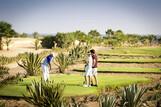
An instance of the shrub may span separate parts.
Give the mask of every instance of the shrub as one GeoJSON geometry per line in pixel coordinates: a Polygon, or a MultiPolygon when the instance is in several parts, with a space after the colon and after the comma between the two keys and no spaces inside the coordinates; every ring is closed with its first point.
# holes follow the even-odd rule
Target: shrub
{"type": "Polygon", "coordinates": [[[144,94],[147,90],[147,88],[137,88],[139,87],[135,84],[132,84],[134,85],[130,85],[129,87],[124,87],[124,88],[121,98],[121,107],[141,107],[143,103],[143,101],[141,99],[144,94]]]}
{"type": "Polygon", "coordinates": [[[99,107],[116,107],[116,98],[114,96],[104,95],[102,96],[100,96],[99,103],[99,107]]]}
{"type": "Polygon", "coordinates": [[[29,85],[26,86],[27,90],[28,93],[29,91],[29,95],[31,98],[27,97],[29,96],[23,95],[26,101],[30,103],[39,107],[63,107],[64,103],[65,105],[65,100],[63,96],[64,89],[65,85],[61,84],[55,84],[54,81],[48,81],[46,82],[41,80],[41,82],[39,82],[33,81],[31,86],[29,85]]]}
{"type": "Polygon", "coordinates": [[[42,58],[40,55],[31,53],[27,53],[24,59],[21,60],[21,65],[18,61],[17,63],[18,65],[26,70],[27,74],[28,75],[32,76],[37,75],[40,73],[41,64],[42,58]]]}

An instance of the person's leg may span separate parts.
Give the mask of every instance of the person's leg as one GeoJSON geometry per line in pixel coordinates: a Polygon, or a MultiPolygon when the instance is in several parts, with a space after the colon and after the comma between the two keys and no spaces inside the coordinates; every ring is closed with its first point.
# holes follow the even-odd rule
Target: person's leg
{"type": "Polygon", "coordinates": [[[91,76],[88,76],[88,79],[89,83],[88,85],[90,88],[91,84],[91,76]]]}
{"type": "Polygon", "coordinates": [[[98,84],[97,75],[92,76],[94,77],[95,84],[97,87],[98,84]]]}
{"type": "Polygon", "coordinates": [[[86,76],[87,72],[87,65],[84,66],[84,72],[85,70],[84,75],[84,80],[83,85],[87,84],[86,76]]]}
{"type": "Polygon", "coordinates": [[[46,70],[46,66],[45,65],[41,65],[42,69],[42,78],[45,82],[46,78],[46,74],[45,72],[46,70]]]}
{"type": "Polygon", "coordinates": [[[47,80],[46,75],[46,71],[45,73],[44,71],[43,76],[44,81],[46,81],[47,80]]]}
{"type": "Polygon", "coordinates": [[[49,67],[47,66],[45,66],[44,79],[45,81],[49,80],[49,67]]]}
{"type": "Polygon", "coordinates": [[[87,87],[88,87],[89,82],[88,81],[88,76],[84,76],[85,80],[85,84],[82,86],[87,87]]]}
{"type": "Polygon", "coordinates": [[[94,82],[96,86],[98,85],[97,72],[97,68],[93,68],[93,74],[94,82]]]}
{"type": "Polygon", "coordinates": [[[89,84],[89,76],[86,76],[87,83],[87,87],[89,84]]]}
{"type": "Polygon", "coordinates": [[[85,75],[84,78],[85,81],[84,84],[87,84],[87,80],[85,75]]]}
{"type": "Polygon", "coordinates": [[[50,80],[49,75],[49,67],[47,67],[46,72],[46,80],[50,81],[48,80],[50,80]]]}

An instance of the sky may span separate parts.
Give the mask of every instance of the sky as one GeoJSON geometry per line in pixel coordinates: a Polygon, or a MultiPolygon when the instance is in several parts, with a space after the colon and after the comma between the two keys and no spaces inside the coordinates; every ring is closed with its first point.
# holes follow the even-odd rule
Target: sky
{"type": "Polygon", "coordinates": [[[107,29],[119,30],[120,28],[124,33],[147,34],[161,34],[161,0],[0,0],[0,21],[6,21],[12,25],[15,30],[20,33],[31,33],[36,32],[50,34],[54,34],[58,32],[72,32],[78,30],[88,33],[91,30],[96,30],[102,34],[104,34],[107,29]]]}

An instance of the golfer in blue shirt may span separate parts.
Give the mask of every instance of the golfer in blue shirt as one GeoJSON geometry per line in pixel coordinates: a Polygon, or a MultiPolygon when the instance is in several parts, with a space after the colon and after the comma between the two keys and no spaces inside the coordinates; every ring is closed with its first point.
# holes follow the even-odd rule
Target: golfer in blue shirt
{"type": "Polygon", "coordinates": [[[51,63],[54,57],[54,55],[53,54],[49,54],[48,56],[44,58],[41,65],[42,69],[43,77],[44,81],[50,80],[49,79],[49,70],[51,70],[51,63]]]}

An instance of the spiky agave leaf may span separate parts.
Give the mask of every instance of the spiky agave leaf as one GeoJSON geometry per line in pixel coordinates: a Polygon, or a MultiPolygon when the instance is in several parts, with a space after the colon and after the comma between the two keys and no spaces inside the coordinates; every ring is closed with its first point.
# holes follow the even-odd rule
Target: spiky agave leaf
{"type": "Polygon", "coordinates": [[[56,65],[58,66],[59,70],[60,73],[64,73],[68,66],[69,66],[70,62],[69,56],[63,53],[61,53],[57,55],[55,59],[55,60],[57,64],[56,65]]]}
{"type": "Polygon", "coordinates": [[[100,107],[116,107],[116,98],[114,96],[106,95],[102,95],[104,96],[100,96],[99,103],[100,107]]]}
{"type": "Polygon", "coordinates": [[[30,103],[39,107],[63,107],[64,105],[65,100],[63,96],[64,89],[65,85],[63,84],[55,84],[54,81],[50,81],[44,82],[42,79],[41,82],[38,82],[34,81],[33,80],[32,85],[27,85],[26,87],[30,97],[29,97],[25,95],[23,95],[26,101],[30,103]]]}
{"type": "Polygon", "coordinates": [[[144,94],[147,90],[147,88],[137,88],[139,87],[135,84],[132,85],[128,86],[130,87],[124,87],[123,94],[122,92],[121,106],[126,107],[141,107],[143,103],[143,101],[141,99],[144,94]]]}

